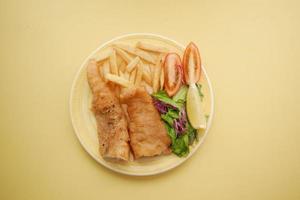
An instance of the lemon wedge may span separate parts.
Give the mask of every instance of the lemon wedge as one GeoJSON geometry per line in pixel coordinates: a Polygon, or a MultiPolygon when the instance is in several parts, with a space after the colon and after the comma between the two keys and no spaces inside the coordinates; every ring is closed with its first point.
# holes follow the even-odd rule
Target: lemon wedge
{"type": "Polygon", "coordinates": [[[187,94],[186,104],[187,110],[187,115],[190,122],[193,128],[198,129],[205,129],[206,127],[206,120],[203,112],[201,100],[200,96],[198,92],[197,86],[194,84],[190,84],[187,94]]]}

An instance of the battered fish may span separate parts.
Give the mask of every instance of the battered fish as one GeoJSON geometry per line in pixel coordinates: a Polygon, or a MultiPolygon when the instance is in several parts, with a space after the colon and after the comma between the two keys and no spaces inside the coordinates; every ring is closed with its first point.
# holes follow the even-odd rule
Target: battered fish
{"type": "Polygon", "coordinates": [[[92,109],[95,115],[97,123],[97,128],[99,143],[100,144],[99,151],[103,158],[115,159],[128,161],[130,152],[129,137],[127,127],[127,122],[125,116],[124,111],[121,107],[119,100],[115,94],[110,88],[110,86],[101,79],[96,62],[95,60],[90,60],[87,69],[87,77],[89,85],[92,91],[93,95],[92,109]]]}
{"type": "Polygon", "coordinates": [[[124,92],[121,96],[121,102],[127,104],[127,108],[128,116],[130,121],[129,124],[130,144],[135,158],[154,156],[162,154],[169,153],[170,151],[169,147],[171,143],[171,141],[168,135],[165,127],[162,121],[158,112],[153,104],[152,99],[146,91],[142,88],[131,88],[124,92]]]}

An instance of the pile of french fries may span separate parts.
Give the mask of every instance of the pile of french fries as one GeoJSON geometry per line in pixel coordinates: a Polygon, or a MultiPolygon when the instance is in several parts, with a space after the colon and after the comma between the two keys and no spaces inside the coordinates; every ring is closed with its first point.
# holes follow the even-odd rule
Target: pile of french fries
{"type": "Polygon", "coordinates": [[[146,43],[142,42],[137,42],[135,47],[123,43],[113,44],[109,52],[104,53],[96,58],[99,69],[100,74],[104,81],[110,81],[119,85],[123,87],[144,87],[149,94],[151,94],[163,88],[164,83],[163,60],[165,56],[168,52],[167,48],[146,43]]]}

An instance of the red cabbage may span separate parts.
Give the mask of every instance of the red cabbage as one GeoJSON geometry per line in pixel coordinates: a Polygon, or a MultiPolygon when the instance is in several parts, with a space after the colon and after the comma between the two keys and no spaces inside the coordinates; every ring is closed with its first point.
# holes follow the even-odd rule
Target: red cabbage
{"type": "Polygon", "coordinates": [[[166,104],[158,100],[154,99],[153,100],[154,105],[159,112],[160,114],[164,114],[167,113],[168,109],[166,104]]]}
{"type": "Polygon", "coordinates": [[[159,112],[161,114],[166,114],[168,110],[168,108],[174,109],[174,110],[178,109],[178,108],[174,106],[161,101],[155,98],[153,98],[153,103],[156,108],[159,112]]]}
{"type": "Polygon", "coordinates": [[[186,113],[184,108],[182,108],[181,112],[180,110],[179,118],[174,120],[174,121],[173,125],[177,136],[179,136],[183,134],[186,130],[186,126],[187,122],[186,113]]]}

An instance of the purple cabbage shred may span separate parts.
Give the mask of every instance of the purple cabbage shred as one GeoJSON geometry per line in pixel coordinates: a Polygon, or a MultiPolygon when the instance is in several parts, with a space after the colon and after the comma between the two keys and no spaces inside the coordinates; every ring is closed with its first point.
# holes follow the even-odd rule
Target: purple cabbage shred
{"type": "Polygon", "coordinates": [[[158,100],[154,99],[153,100],[154,105],[161,115],[162,114],[166,114],[168,110],[168,108],[167,104],[164,103],[158,100]]]}
{"type": "Polygon", "coordinates": [[[168,108],[175,109],[173,110],[177,110],[179,109],[175,107],[175,106],[165,103],[154,98],[153,97],[153,101],[154,105],[161,115],[162,114],[166,114],[168,112],[168,108]]]}
{"type": "MultiPolygon", "coordinates": [[[[179,114],[179,118],[178,119],[174,119],[173,124],[173,128],[175,129],[176,135],[177,137],[183,134],[186,130],[187,118],[185,109],[184,107],[180,110],[179,114]]],[[[154,98],[153,97],[153,101],[154,105],[159,112],[161,114],[165,114],[167,113],[169,108],[174,110],[178,110],[178,108],[177,108],[172,105],[165,103],[154,98]]]]}
{"type": "Polygon", "coordinates": [[[186,130],[186,127],[187,121],[185,109],[182,109],[179,114],[179,118],[174,120],[173,125],[177,136],[179,136],[183,134],[186,130]]]}

